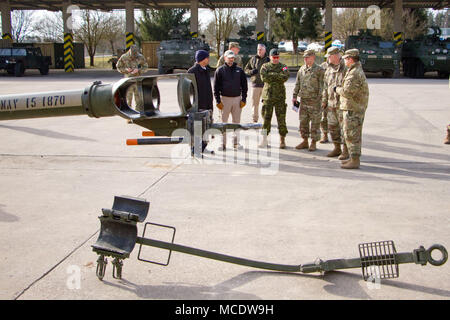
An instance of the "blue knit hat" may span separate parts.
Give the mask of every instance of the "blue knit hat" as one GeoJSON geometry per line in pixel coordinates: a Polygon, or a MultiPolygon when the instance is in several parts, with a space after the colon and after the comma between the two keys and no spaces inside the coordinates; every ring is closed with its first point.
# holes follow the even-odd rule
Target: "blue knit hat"
{"type": "Polygon", "coordinates": [[[200,62],[209,57],[209,52],[208,52],[204,50],[197,50],[195,54],[195,58],[196,62],[200,62]]]}

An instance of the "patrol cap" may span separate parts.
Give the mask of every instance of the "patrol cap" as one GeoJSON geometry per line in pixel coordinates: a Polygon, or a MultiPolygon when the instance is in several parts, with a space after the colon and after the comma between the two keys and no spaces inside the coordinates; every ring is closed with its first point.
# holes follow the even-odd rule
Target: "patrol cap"
{"type": "Polygon", "coordinates": [[[354,57],[358,58],[359,56],[359,50],[357,49],[350,49],[346,51],[345,52],[343,58],[352,57],[352,58],[354,57]]]}
{"type": "Polygon", "coordinates": [[[279,52],[278,49],[274,48],[272,50],[271,48],[269,55],[272,56],[279,56],[279,52]]]}
{"type": "Polygon", "coordinates": [[[315,50],[311,49],[308,49],[304,51],[303,57],[315,56],[315,50]]]}
{"type": "Polygon", "coordinates": [[[237,42],[230,42],[229,45],[229,49],[234,48],[238,48],[240,49],[239,43],[237,42]]]}
{"type": "Polygon", "coordinates": [[[331,46],[333,47],[328,48],[326,55],[325,53],[325,58],[329,57],[331,55],[338,54],[339,52],[339,48],[335,47],[331,46]]]}
{"type": "Polygon", "coordinates": [[[233,51],[229,50],[228,50],[224,53],[224,57],[227,58],[235,58],[235,55],[233,51]]]}

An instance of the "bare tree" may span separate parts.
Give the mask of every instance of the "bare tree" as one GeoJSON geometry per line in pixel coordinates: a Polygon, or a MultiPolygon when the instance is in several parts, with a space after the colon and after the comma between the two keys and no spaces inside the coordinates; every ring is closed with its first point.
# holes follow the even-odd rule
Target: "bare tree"
{"type": "Polygon", "coordinates": [[[13,10],[11,16],[11,26],[12,36],[15,41],[20,42],[24,42],[27,37],[31,37],[31,34],[33,30],[34,19],[33,17],[35,12],[27,10],[13,10]]]}
{"type": "Polygon", "coordinates": [[[358,34],[359,29],[366,29],[366,22],[364,9],[347,8],[345,9],[339,9],[333,11],[333,37],[344,40],[349,36],[358,34]]]}
{"type": "Polygon", "coordinates": [[[62,12],[48,12],[39,20],[41,21],[36,21],[33,25],[33,30],[37,37],[41,38],[45,42],[63,42],[63,37],[64,29],[62,16],[62,12]]]}
{"type": "Polygon", "coordinates": [[[90,58],[90,66],[94,66],[94,57],[98,46],[101,40],[105,39],[106,33],[106,29],[109,24],[109,21],[111,17],[110,14],[104,13],[100,11],[82,10],[81,9],[80,16],[81,19],[78,27],[74,28],[74,36],[76,41],[82,42],[85,46],[87,50],[88,54],[90,58]]]}
{"type": "Polygon", "coordinates": [[[222,42],[229,38],[231,33],[238,27],[236,10],[228,8],[226,9],[214,9],[214,31],[218,56],[219,54],[222,42]]]}
{"type": "Polygon", "coordinates": [[[125,20],[123,15],[117,15],[111,14],[109,18],[104,26],[104,40],[107,41],[111,49],[113,56],[116,52],[116,44],[120,41],[124,41],[125,20]]]}

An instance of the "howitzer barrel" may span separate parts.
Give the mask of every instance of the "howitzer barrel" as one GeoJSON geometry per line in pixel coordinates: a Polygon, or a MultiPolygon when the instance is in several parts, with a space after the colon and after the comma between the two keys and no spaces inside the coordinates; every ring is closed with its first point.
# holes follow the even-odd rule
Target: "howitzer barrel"
{"type": "Polygon", "coordinates": [[[45,92],[26,94],[8,95],[0,96],[0,120],[8,120],[34,118],[82,115],[86,114],[92,117],[103,117],[117,115],[117,110],[113,101],[113,94],[112,85],[106,85],[96,82],[86,89],[65,91],[45,92]]]}

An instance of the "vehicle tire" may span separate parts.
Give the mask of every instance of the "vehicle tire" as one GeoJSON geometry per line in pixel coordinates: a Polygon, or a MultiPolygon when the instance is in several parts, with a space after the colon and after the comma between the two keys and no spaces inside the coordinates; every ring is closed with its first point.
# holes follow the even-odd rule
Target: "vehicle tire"
{"type": "Polygon", "coordinates": [[[438,77],[442,79],[444,79],[449,77],[449,73],[447,72],[442,71],[438,71],[438,77]]]}
{"type": "Polygon", "coordinates": [[[14,69],[14,74],[16,77],[20,77],[24,75],[25,69],[23,63],[19,62],[15,64],[14,69]]]}
{"type": "Polygon", "coordinates": [[[394,72],[392,71],[382,71],[382,76],[385,78],[393,78],[394,72]]]}
{"type": "Polygon", "coordinates": [[[424,76],[425,70],[424,72],[424,67],[423,63],[419,60],[418,60],[415,66],[415,72],[414,77],[417,78],[423,78],[424,76]]]}
{"type": "Polygon", "coordinates": [[[49,65],[44,65],[46,66],[42,66],[39,70],[41,75],[48,75],[49,71],[49,65]]]}
{"type": "Polygon", "coordinates": [[[403,73],[405,77],[409,77],[410,76],[409,73],[410,66],[409,61],[405,59],[405,60],[402,61],[403,73]]]}
{"type": "Polygon", "coordinates": [[[10,68],[6,69],[6,70],[9,75],[13,75],[14,73],[14,69],[13,68],[10,68]]]}

